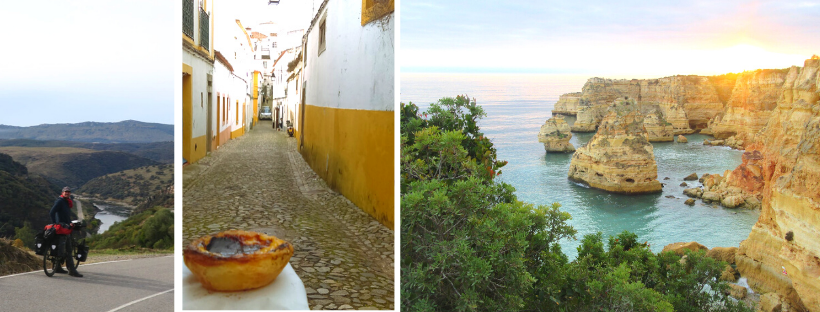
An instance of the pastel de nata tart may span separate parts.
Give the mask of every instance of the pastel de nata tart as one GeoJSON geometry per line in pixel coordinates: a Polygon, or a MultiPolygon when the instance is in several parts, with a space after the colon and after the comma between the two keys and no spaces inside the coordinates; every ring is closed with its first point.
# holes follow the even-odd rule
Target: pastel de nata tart
{"type": "Polygon", "coordinates": [[[185,248],[183,252],[185,264],[205,288],[214,291],[237,291],[253,289],[265,286],[273,282],[282,271],[293,254],[293,245],[281,239],[261,233],[237,230],[230,230],[202,237],[194,241],[185,248]]]}

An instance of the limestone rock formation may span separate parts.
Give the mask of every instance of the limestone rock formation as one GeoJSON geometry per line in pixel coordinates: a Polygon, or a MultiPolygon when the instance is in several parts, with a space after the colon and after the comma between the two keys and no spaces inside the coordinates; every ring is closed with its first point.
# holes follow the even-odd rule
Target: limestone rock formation
{"type": "Polygon", "coordinates": [[[730,264],[735,264],[735,256],[738,250],[738,247],[715,247],[711,249],[706,253],[707,257],[713,258],[720,261],[724,261],[730,264]]]}
{"type": "Polygon", "coordinates": [[[729,291],[729,295],[734,298],[740,300],[745,298],[747,294],[747,290],[745,287],[734,284],[729,284],[730,288],[728,289],[729,291]]]}
{"type": "Polygon", "coordinates": [[[572,106],[576,105],[575,98],[578,97],[576,113],[580,122],[576,122],[571,129],[575,132],[592,132],[604,117],[614,101],[620,98],[635,99],[641,107],[657,107],[661,112],[660,117],[672,126],[674,134],[687,134],[706,127],[709,120],[723,111],[724,105],[735,82],[735,75],[729,75],[707,77],[690,75],[686,76],[682,75],[653,79],[614,79],[592,78],[587,81],[580,93],[564,94],[557,104],[554,113],[573,113],[572,106]]]}
{"type": "Polygon", "coordinates": [[[652,146],[647,140],[643,124],[644,119],[634,101],[627,101],[613,107],[601,123],[599,129],[586,146],[579,148],[574,154],[571,161],[568,176],[570,180],[583,182],[593,187],[616,193],[634,194],[660,192],[662,187],[657,178],[657,167],[654,157],[654,151],[652,146]]]}
{"type": "Polygon", "coordinates": [[[659,111],[653,111],[645,114],[644,124],[647,134],[647,138],[649,142],[668,142],[673,141],[674,128],[671,123],[667,122],[659,111]]]}
{"type": "Polygon", "coordinates": [[[556,103],[552,112],[553,115],[561,114],[566,115],[576,115],[578,110],[578,105],[579,105],[582,94],[581,92],[574,92],[561,95],[556,103]]]}
{"type": "Polygon", "coordinates": [[[689,243],[677,242],[679,243],[674,243],[667,245],[663,248],[662,252],[665,252],[669,251],[677,253],[675,254],[683,255],[685,250],[697,251],[702,250],[708,250],[708,248],[696,242],[687,242],[689,243]]]}
{"type": "MultiPolygon", "coordinates": [[[[723,272],[721,273],[720,280],[730,282],[735,282],[738,280],[739,276],[739,272],[738,272],[730,265],[726,265],[723,272]]],[[[736,286],[738,285],[733,285],[736,286]]],[[[745,292],[745,287],[744,290],[745,292]]]]}
{"type": "Polygon", "coordinates": [[[684,194],[690,197],[699,198],[701,198],[703,194],[703,190],[700,188],[688,188],[683,191],[684,194]]]}
{"type": "Polygon", "coordinates": [[[640,94],[640,85],[637,79],[628,80],[626,79],[609,79],[597,78],[589,78],[582,89],[581,96],[578,105],[576,122],[572,126],[572,132],[595,132],[598,126],[617,99],[636,99],[640,94]]]}
{"type": "Polygon", "coordinates": [[[716,192],[707,191],[702,194],[701,198],[702,198],[704,202],[710,203],[711,202],[721,202],[721,194],[716,192]]]}
{"type": "Polygon", "coordinates": [[[721,204],[723,207],[730,208],[735,208],[744,204],[745,200],[742,196],[738,195],[729,195],[731,196],[726,196],[721,199],[721,204]]]}
{"type": "Polygon", "coordinates": [[[692,206],[695,204],[695,200],[691,198],[687,199],[684,203],[687,205],[692,206]]]}
{"type": "Polygon", "coordinates": [[[686,137],[682,135],[678,135],[677,142],[680,143],[688,143],[688,141],[686,137]]]}
{"type": "Polygon", "coordinates": [[[743,72],[738,77],[725,111],[709,124],[709,132],[717,138],[722,139],[735,138],[736,143],[742,147],[744,143],[748,143],[757,132],[765,126],[772,112],[777,105],[777,101],[780,96],[782,87],[787,78],[788,70],[779,70],[769,69],[743,72]]]}
{"type": "Polygon", "coordinates": [[[541,128],[538,137],[539,142],[543,142],[546,152],[556,152],[561,153],[570,152],[574,152],[575,150],[574,146],[569,141],[572,136],[569,125],[566,122],[562,116],[556,115],[555,117],[549,118],[541,128]]]}
{"type": "Polygon", "coordinates": [[[577,118],[571,128],[571,132],[595,132],[602,117],[600,115],[607,110],[607,107],[593,106],[588,102],[582,102],[578,107],[577,114],[577,118]]]}
{"type": "MultiPolygon", "coordinates": [[[[756,209],[760,208],[759,194],[755,194],[736,186],[730,185],[724,177],[718,174],[704,174],[699,180],[697,177],[697,173],[692,173],[683,180],[692,180],[698,179],[698,181],[703,184],[703,188],[688,188],[682,192],[689,197],[700,198],[707,203],[716,203],[727,208],[732,208],[743,207],[749,209],[756,209]]],[[[728,170],[724,173],[728,176],[732,173],[728,170]]]]}
{"type": "Polygon", "coordinates": [[[770,116],[766,124],[747,146],[743,163],[726,176],[726,184],[739,188],[747,192],[761,195],[761,213],[748,238],[741,243],[736,259],[738,269],[756,292],[767,293],[761,297],[761,305],[764,310],[780,305],[788,306],[796,310],[820,311],[820,262],[820,174],[820,82],[820,60],[813,59],[805,62],[804,67],[792,67],[784,77],[784,83],[778,94],[777,106],[769,112],[770,116]],[[784,239],[787,232],[793,232],[792,240],[784,239]]]}

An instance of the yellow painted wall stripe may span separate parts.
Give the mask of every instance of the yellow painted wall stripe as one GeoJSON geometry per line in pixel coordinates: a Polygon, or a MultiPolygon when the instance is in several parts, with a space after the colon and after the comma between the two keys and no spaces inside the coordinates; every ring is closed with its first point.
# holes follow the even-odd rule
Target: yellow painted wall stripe
{"type": "Polygon", "coordinates": [[[331,108],[306,105],[303,131],[304,135],[304,145],[300,152],[312,169],[327,182],[330,187],[342,194],[363,210],[393,230],[394,213],[394,111],[378,111],[331,108]]]}
{"type": "Polygon", "coordinates": [[[191,163],[191,155],[192,125],[192,73],[193,71],[191,66],[183,63],[182,92],[182,103],[183,107],[182,118],[182,139],[183,141],[182,156],[191,163]]]}

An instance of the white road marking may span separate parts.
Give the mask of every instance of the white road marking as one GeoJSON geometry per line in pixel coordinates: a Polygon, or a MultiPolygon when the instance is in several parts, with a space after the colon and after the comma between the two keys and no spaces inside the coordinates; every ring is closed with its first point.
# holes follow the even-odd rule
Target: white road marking
{"type": "Polygon", "coordinates": [[[151,298],[157,296],[173,291],[174,290],[173,288],[168,290],[152,295],[139,299],[133,301],[125,304],[113,309],[108,311],[108,312],[112,312],[117,311],[128,306],[151,298]]]}
{"type": "MultiPolygon", "coordinates": [[[[125,260],[118,260],[102,262],[92,263],[89,264],[85,264],[81,267],[84,267],[98,264],[115,263],[117,262],[132,261],[132,259],[127,259],[125,260]]],[[[12,275],[0,276],[0,279],[5,278],[11,277],[28,274],[40,272],[43,272],[42,268],[37,270],[29,272],[14,274],[12,275]]]]}

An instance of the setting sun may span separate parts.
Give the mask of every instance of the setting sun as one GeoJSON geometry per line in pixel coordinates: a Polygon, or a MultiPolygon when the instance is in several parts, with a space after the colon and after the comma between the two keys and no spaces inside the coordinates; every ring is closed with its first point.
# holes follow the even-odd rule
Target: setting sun
{"type": "Polygon", "coordinates": [[[705,56],[703,59],[708,67],[718,73],[739,72],[761,68],[784,68],[793,65],[802,66],[802,61],[809,57],[805,55],[799,55],[779,53],[772,52],[760,47],[746,44],[739,44],[734,46],[710,52],[705,52],[705,56]]]}

